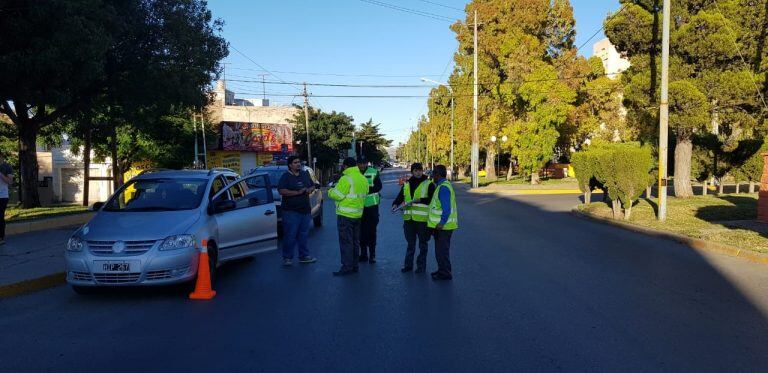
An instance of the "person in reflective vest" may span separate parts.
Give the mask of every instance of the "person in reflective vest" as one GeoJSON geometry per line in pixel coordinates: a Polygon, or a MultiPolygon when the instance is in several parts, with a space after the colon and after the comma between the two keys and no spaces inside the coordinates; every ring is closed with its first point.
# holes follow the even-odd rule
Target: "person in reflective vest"
{"type": "Polygon", "coordinates": [[[424,173],[422,163],[414,163],[411,167],[412,176],[406,181],[392,204],[392,210],[395,211],[402,205],[403,218],[404,222],[403,229],[407,244],[407,249],[403,266],[401,272],[405,273],[413,270],[416,242],[418,238],[419,254],[416,260],[416,273],[422,273],[426,272],[428,245],[431,233],[427,225],[429,210],[429,205],[436,189],[435,185],[424,173]]]}
{"type": "Polygon", "coordinates": [[[365,262],[376,263],[376,258],[377,227],[379,222],[379,215],[380,193],[382,189],[382,184],[378,170],[373,167],[369,167],[367,162],[363,157],[359,157],[357,161],[357,165],[360,171],[366,179],[369,190],[364,202],[364,209],[361,224],[360,249],[359,262],[365,262]]]}
{"type": "Polygon", "coordinates": [[[435,256],[438,266],[438,270],[432,273],[433,280],[452,280],[452,270],[449,256],[450,250],[450,243],[453,232],[458,228],[458,215],[455,192],[450,182],[446,179],[447,175],[447,171],[445,165],[438,165],[434,167],[433,175],[433,179],[436,186],[436,191],[429,205],[428,222],[428,227],[433,230],[433,234],[435,239],[435,256]]]}
{"type": "Polygon", "coordinates": [[[368,182],[356,166],[355,158],[348,158],[343,161],[344,170],[336,186],[328,192],[329,197],[336,202],[337,226],[339,237],[341,260],[341,267],[339,271],[333,272],[334,276],[343,276],[358,272],[358,255],[360,248],[360,226],[364,208],[364,202],[368,192],[368,182]]]}

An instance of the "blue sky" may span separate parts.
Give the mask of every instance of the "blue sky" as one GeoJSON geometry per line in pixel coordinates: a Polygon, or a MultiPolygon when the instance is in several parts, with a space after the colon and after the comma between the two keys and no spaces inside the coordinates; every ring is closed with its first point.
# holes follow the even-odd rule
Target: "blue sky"
{"type": "MultiPolygon", "coordinates": [[[[225,20],[223,36],[231,43],[230,55],[226,60],[226,76],[229,89],[235,91],[238,97],[262,97],[261,74],[268,74],[264,79],[268,81],[371,85],[419,85],[421,76],[444,82],[450,70],[456,43],[453,33],[448,29],[450,22],[412,14],[371,4],[362,0],[208,0],[214,16],[225,20]]],[[[312,97],[311,104],[327,111],[335,110],[349,114],[359,123],[372,119],[381,125],[382,132],[397,142],[404,140],[419,116],[427,112],[426,98],[344,98],[312,97]]],[[[572,0],[577,24],[577,46],[581,45],[600,28],[606,15],[619,8],[618,0],[572,0]]],[[[467,1],[455,0],[375,0],[379,2],[450,18],[463,18],[463,13],[451,8],[463,9],[467,1]]],[[[309,86],[311,95],[371,95],[426,96],[431,87],[419,88],[380,89],[309,86]]],[[[266,84],[266,93],[272,103],[281,104],[301,103],[304,98],[291,96],[300,92],[300,86],[288,84],[266,84]]],[[[580,51],[589,57],[592,44],[604,37],[601,32],[580,51]]]]}

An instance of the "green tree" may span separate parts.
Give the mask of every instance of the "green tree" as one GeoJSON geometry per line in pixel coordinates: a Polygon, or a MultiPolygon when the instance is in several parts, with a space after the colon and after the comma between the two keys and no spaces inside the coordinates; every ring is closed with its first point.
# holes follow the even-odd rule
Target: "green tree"
{"type": "MultiPolygon", "coordinates": [[[[355,129],[352,117],[335,111],[327,113],[315,108],[309,107],[309,123],[311,135],[312,156],[317,159],[316,166],[322,170],[332,169],[338,162],[340,158],[346,157],[347,151],[351,146],[353,137],[352,136],[355,129]]],[[[293,137],[297,139],[306,139],[304,110],[298,110],[296,115],[290,122],[294,124],[293,137]]],[[[306,158],[306,145],[303,141],[296,147],[296,152],[306,158]]]]}
{"type": "Polygon", "coordinates": [[[360,127],[356,132],[356,141],[362,141],[362,155],[370,162],[374,164],[380,163],[387,158],[386,148],[391,145],[392,141],[385,138],[384,135],[379,132],[379,124],[375,124],[371,118],[368,121],[361,124],[360,127]]]}
{"type": "Polygon", "coordinates": [[[207,100],[206,90],[210,81],[220,70],[219,61],[227,55],[227,44],[220,35],[222,22],[213,20],[204,0],[135,0],[127,1],[105,0],[38,1],[15,1],[3,11],[3,21],[0,26],[0,76],[5,81],[0,87],[0,112],[8,116],[17,128],[24,189],[24,207],[34,207],[40,204],[37,188],[38,168],[36,154],[36,140],[42,130],[60,119],[76,117],[78,113],[89,110],[97,101],[124,114],[123,122],[135,124],[140,122],[139,116],[159,116],[169,113],[169,108],[175,105],[203,106],[207,100]]]}

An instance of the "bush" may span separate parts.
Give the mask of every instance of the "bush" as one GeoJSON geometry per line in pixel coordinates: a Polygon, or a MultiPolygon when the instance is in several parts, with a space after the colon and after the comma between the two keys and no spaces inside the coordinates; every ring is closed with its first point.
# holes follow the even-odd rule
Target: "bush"
{"type": "MultiPolygon", "coordinates": [[[[608,144],[591,147],[587,150],[573,155],[573,162],[580,188],[585,192],[585,199],[591,191],[596,181],[602,184],[612,202],[615,218],[621,217],[623,208],[624,219],[630,219],[632,205],[653,182],[651,177],[653,166],[653,159],[650,149],[633,143],[626,144],[608,144]]],[[[587,199],[584,203],[590,203],[587,199]]]]}

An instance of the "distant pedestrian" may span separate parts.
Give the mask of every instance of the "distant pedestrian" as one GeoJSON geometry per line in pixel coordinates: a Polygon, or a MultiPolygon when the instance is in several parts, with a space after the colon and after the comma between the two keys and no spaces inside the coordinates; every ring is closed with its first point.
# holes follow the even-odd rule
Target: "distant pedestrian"
{"type": "Polygon", "coordinates": [[[378,169],[368,165],[368,163],[363,157],[359,157],[357,161],[358,168],[368,182],[369,190],[364,202],[364,209],[361,224],[361,233],[360,244],[361,250],[359,257],[359,262],[365,262],[376,263],[377,228],[379,221],[379,216],[380,192],[383,187],[378,169]]]}
{"type": "Polygon", "coordinates": [[[458,216],[455,192],[450,182],[446,179],[447,173],[445,166],[441,165],[437,165],[434,169],[433,174],[433,180],[436,185],[436,190],[429,207],[428,227],[432,229],[435,240],[435,256],[438,266],[438,271],[431,273],[433,280],[448,280],[452,279],[452,271],[450,259],[450,244],[453,231],[458,229],[458,216]]]}
{"type": "Polygon", "coordinates": [[[13,179],[13,171],[10,165],[6,163],[4,154],[0,153],[0,245],[5,244],[5,228],[6,230],[5,214],[9,200],[9,192],[13,179]]]}
{"type": "Polygon", "coordinates": [[[278,191],[282,197],[281,207],[282,211],[283,239],[283,265],[288,266],[292,265],[293,256],[297,245],[300,263],[313,263],[317,259],[309,255],[308,242],[308,236],[311,219],[311,208],[309,196],[319,185],[314,184],[307,171],[303,171],[300,159],[291,155],[288,159],[288,170],[281,177],[278,184],[278,191]]]}
{"type": "Polygon", "coordinates": [[[429,205],[436,189],[435,185],[424,173],[422,163],[413,163],[411,167],[412,176],[406,181],[392,204],[393,212],[402,205],[403,218],[404,222],[403,229],[407,245],[407,249],[403,266],[401,270],[404,274],[413,270],[416,244],[418,238],[419,253],[416,261],[416,273],[422,273],[426,271],[427,256],[430,231],[427,225],[429,212],[429,205]]]}
{"type": "Polygon", "coordinates": [[[337,226],[339,237],[341,264],[340,270],[332,274],[335,276],[343,276],[358,272],[358,255],[360,251],[360,230],[365,198],[368,194],[368,182],[361,173],[354,158],[349,157],[343,161],[344,170],[336,186],[330,190],[328,196],[336,202],[337,226]]]}

